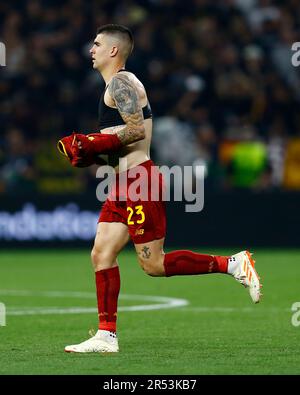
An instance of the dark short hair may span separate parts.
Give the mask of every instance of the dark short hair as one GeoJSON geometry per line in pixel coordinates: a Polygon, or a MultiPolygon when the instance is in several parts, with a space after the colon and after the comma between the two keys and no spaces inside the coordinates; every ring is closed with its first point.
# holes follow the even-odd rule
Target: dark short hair
{"type": "Polygon", "coordinates": [[[131,53],[133,49],[134,43],[133,35],[131,31],[128,27],[122,25],[116,24],[108,24],[98,27],[97,32],[97,34],[106,33],[111,35],[114,36],[114,35],[119,37],[128,45],[125,45],[125,51],[124,56],[127,58],[131,53]]]}

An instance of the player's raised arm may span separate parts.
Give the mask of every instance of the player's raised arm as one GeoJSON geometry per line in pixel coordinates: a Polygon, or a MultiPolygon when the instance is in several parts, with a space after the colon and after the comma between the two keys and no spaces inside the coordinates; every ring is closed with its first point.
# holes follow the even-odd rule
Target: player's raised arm
{"type": "Polygon", "coordinates": [[[140,105],[136,88],[133,82],[125,75],[118,74],[114,76],[108,86],[108,91],[126,125],[125,127],[121,129],[116,133],[122,145],[127,145],[145,138],[145,129],[142,109],[140,105]]]}

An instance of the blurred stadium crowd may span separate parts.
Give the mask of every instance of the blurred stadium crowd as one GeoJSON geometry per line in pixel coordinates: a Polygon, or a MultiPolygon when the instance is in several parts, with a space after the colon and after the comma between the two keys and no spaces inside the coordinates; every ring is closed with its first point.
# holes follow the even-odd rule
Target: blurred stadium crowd
{"type": "Polygon", "coordinates": [[[66,1],[30,0],[0,3],[0,41],[6,45],[6,66],[0,68],[1,109],[0,114],[1,133],[0,148],[0,194],[35,192],[56,193],[82,193],[95,185],[95,169],[72,169],[56,150],[56,141],[74,130],[85,132],[97,131],[97,105],[104,85],[99,74],[93,70],[89,52],[97,27],[107,23],[120,23],[131,27],[135,38],[135,48],[126,68],[135,73],[145,85],[154,115],[154,135],[152,147],[152,156],[158,165],[206,165],[206,184],[212,188],[300,189],[300,77],[299,68],[291,66],[292,44],[300,39],[300,2],[296,0],[277,1],[269,0],[134,0],[130,1],[96,0],[72,0],[66,1]]]}

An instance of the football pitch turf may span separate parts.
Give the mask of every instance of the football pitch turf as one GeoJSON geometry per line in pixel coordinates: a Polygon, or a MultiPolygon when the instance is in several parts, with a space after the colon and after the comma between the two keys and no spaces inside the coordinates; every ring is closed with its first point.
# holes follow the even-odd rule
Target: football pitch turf
{"type": "MultiPolygon", "coordinates": [[[[165,278],[154,278],[146,275],[139,267],[133,250],[127,250],[122,253],[119,260],[121,276],[120,310],[118,316],[118,334],[120,349],[119,354],[70,354],[63,351],[65,345],[80,342],[89,338],[88,331],[92,328],[97,329],[97,318],[94,279],[88,250],[37,250],[1,251],[0,256],[0,301],[6,305],[6,326],[0,326],[0,374],[17,375],[61,375],[97,374],[103,375],[148,374],[239,375],[300,374],[300,326],[292,326],[292,305],[300,300],[300,250],[270,250],[256,249],[255,253],[256,267],[263,284],[263,297],[261,303],[254,305],[246,289],[231,277],[219,274],[165,278]]],[[[220,254],[230,254],[238,251],[206,248],[201,252],[220,254]]]]}

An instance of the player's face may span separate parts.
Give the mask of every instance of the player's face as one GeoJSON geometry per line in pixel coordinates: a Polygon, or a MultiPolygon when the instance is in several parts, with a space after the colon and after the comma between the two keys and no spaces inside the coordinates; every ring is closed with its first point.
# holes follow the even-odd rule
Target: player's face
{"type": "Polygon", "coordinates": [[[92,57],[93,67],[95,69],[102,70],[108,62],[110,58],[110,55],[111,47],[109,38],[106,35],[102,34],[98,34],[95,39],[92,47],[90,51],[92,57]]]}

